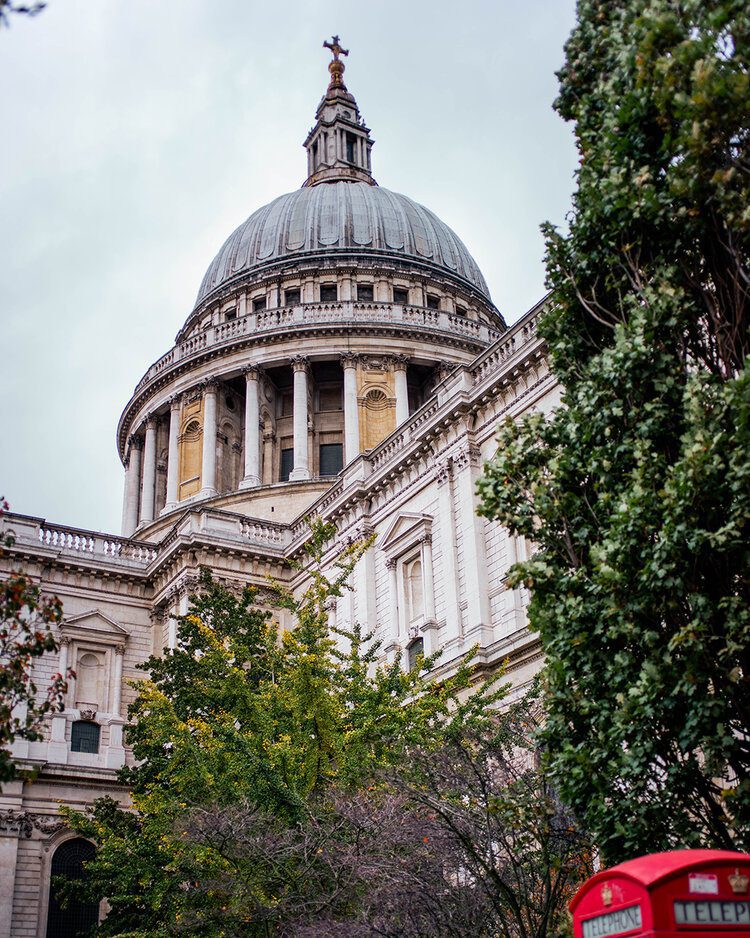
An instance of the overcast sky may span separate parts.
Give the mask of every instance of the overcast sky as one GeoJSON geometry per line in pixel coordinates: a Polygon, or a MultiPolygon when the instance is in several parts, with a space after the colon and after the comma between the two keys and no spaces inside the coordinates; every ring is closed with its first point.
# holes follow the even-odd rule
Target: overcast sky
{"type": "Polygon", "coordinates": [[[374,137],[373,170],[378,182],[429,207],[458,233],[481,266],[496,305],[511,323],[544,293],[542,220],[565,224],[576,162],[571,130],[552,110],[564,42],[572,27],[574,0],[380,0],[370,3],[212,0],[48,0],[47,10],[33,19],[17,16],[0,33],[0,214],[2,346],[0,488],[13,510],[84,528],[120,532],[123,472],[114,444],[118,416],[147,367],[167,350],[193,305],[204,271],[229,233],[258,207],[302,184],[306,164],[302,143],[329,78],[323,41],[336,31],[349,52],[345,78],[374,137]]]}

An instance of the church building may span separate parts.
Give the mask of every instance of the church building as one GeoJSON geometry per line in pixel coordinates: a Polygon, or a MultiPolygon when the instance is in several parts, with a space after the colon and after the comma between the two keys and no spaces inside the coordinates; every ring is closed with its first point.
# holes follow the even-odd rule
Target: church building
{"type": "MultiPolygon", "coordinates": [[[[472,646],[479,645],[479,667],[490,669],[506,661],[509,680],[522,687],[539,667],[540,643],[526,627],[524,590],[506,588],[507,568],[527,555],[528,544],[476,514],[475,484],[484,460],[492,458],[499,421],[557,405],[560,396],[536,328],[544,300],[509,328],[491,300],[485,280],[463,241],[429,209],[380,185],[373,174],[373,139],[343,76],[346,51],[333,36],[330,81],[305,141],[306,177],[301,187],[258,209],[228,237],[203,276],[194,306],[169,349],[140,378],[116,428],[124,475],[122,532],[109,534],[67,527],[38,517],[10,514],[3,520],[16,542],[0,561],[5,569],[21,568],[64,603],[59,653],[41,659],[36,682],[43,689],[54,672],[75,669],[62,712],[47,715],[43,741],[16,743],[14,757],[36,776],[5,785],[0,796],[0,938],[61,938],[81,933],[102,910],[59,907],[50,877],[75,873],[95,848],[66,830],[57,813],[60,801],[81,808],[103,794],[128,801],[116,773],[131,758],[123,737],[138,662],[176,647],[176,616],[185,612],[203,565],[228,584],[264,586],[268,575],[301,590],[305,576],[287,563],[303,550],[311,514],[335,522],[341,541],[375,535],[374,544],[358,563],[350,591],[331,610],[332,622],[376,631],[388,661],[400,653],[405,668],[421,653],[442,652],[435,676],[449,672],[472,646]]],[[[276,611],[280,628],[291,625],[276,611]]]]}

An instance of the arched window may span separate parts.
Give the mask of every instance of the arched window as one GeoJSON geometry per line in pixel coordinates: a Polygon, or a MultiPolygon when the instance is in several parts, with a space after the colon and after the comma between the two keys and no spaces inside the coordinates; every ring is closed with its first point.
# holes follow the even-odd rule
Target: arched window
{"type": "Polygon", "coordinates": [[[77,721],[72,724],[71,741],[71,751],[96,754],[99,750],[100,734],[100,729],[99,725],[90,721],[77,721]]]}
{"type": "Polygon", "coordinates": [[[64,841],[56,851],[52,859],[49,907],[47,922],[46,938],[74,938],[88,934],[91,928],[98,922],[99,912],[99,902],[68,901],[63,909],[60,902],[61,880],[81,880],[85,875],[84,863],[94,858],[96,849],[90,842],[81,838],[64,841]]]}
{"type": "Polygon", "coordinates": [[[416,669],[419,656],[424,656],[424,639],[420,637],[413,640],[409,645],[407,650],[408,658],[408,667],[410,671],[416,669]]]}

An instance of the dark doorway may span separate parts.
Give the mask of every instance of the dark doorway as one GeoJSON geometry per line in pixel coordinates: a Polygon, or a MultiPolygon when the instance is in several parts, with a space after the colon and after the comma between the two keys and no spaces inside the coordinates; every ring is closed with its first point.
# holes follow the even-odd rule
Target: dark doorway
{"type": "Polygon", "coordinates": [[[73,938],[90,934],[93,928],[98,922],[99,902],[85,903],[78,901],[70,901],[64,909],[59,902],[60,888],[56,878],[72,880],[82,879],[85,875],[83,864],[95,857],[95,848],[90,842],[81,838],[65,841],[56,851],[52,861],[49,905],[46,938],[73,938]]]}

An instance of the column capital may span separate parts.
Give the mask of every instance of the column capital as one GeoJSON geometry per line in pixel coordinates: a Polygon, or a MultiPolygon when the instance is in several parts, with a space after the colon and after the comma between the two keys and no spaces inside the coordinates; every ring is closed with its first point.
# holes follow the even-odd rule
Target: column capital
{"type": "Polygon", "coordinates": [[[66,635],[62,635],[59,640],[59,644],[62,646],[69,646],[71,642],[70,636],[66,635]]]}
{"type": "Polygon", "coordinates": [[[409,363],[409,359],[406,355],[398,354],[399,355],[390,356],[390,364],[394,371],[405,371],[407,368],[409,363]]]}
{"type": "Polygon", "coordinates": [[[180,409],[182,405],[183,397],[183,393],[175,393],[169,397],[168,402],[172,411],[176,411],[180,409]]]}
{"type": "Polygon", "coordinates": [[[242,369],[242,373],[245,375],[246,381],[259,380],[263,373],[263,369],[258,364],[251,364],[246,366],[242,369]]]}
{"type": "Polygon", "coordinates": [[[447,458],[437,463],[435,470],[435,479],[439,487],[449,482],[453,474],[453,468],[452,461],[448,458],[447,458]]]}
{"type": "Polygon", "coordinates": [[[290,359],[291,368],[295,372],[308,372],[309,368],[309,359],[304,356],[295,356],[290,359]]]}
{"type": "Polygon", "coordinates": [[[204,380],[199,384],[204,395],[210,393],[217,393],[220,383],[219,379],[215,377],[210,377],[204,380]]]}
{"type": "Polygon", "coordinates": [[[125,644],[117,644],[114,648],[116,656],[123,656],[125,653],[125,644]]]}
{"type": "Polygon", "coordinates": [[[468,466],[476,467],[481,464],[481,452],[479,447],[473,443],[468,443],[454,455],[453,460],[456,469],[460,471],[468,466]]]}
{"type": "Polygon", "coordinates": [[[159,421],[158,415],[152,412],[145,415],[143,423],[147,431],[150,428],[155,428],[159,421]]]}
{"type": "Polygon", "coordinates": [[[340,360],[341,364],[344,369],[351,368],[355,368],[361,360],[361,354],[350,352],[345,352],[340,355],[340,360]]]}
{"type": "Polygon", "coordinates": [[[128,445],[130,449],[142,449],[144,444],[143,437],[134,433],[128,437],[128,445]]]}
{"type": "Polygon", "coordinates": [[[397,565],[397,560],[394,556],[389,558],[386,558],[385,563],[386,568],[390,571],[395,570],[397,565]]]}

